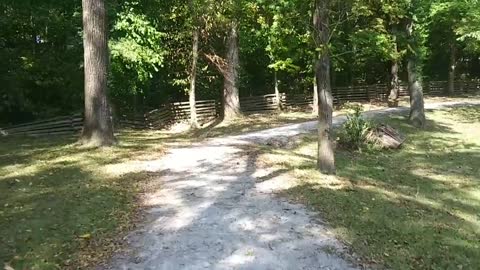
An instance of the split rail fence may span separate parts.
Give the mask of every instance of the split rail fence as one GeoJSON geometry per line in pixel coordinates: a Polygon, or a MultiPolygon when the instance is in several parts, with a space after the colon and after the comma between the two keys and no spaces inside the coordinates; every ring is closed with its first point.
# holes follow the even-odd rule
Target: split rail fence
{"type": "MultiPolygon", "coordinates": [[[[114,117],[114,122],[117,128],[145,129],[158,130],[166,128],[176,123],[190,120],[190,106],[188,102],[175,102],[164,105],[141,115],[119,115],[114,117]]],[[[83,117],[80,113],[74,115],[59,117],[12,126],[0,130],[0,135],[16,136],[20,135],[33,136],[75,134],[81,131],[83,124],[83,117]]],[[[313,107],[313,95],[292,95],[281,93],[279,103],[275,94],[260,96],[244,97],[240,99],[241,110],[246,114],[269,113],[282,109],[288,110],[309,107],[313,107]]],[[[388,86],[383,84],[366,85],[347,87],[339,87],[332,89],[335,105],[342,104],[346,102],[359,102],[375,100],[386,101],[388,94],[388,86]]],[[[219,117],[221,112],[221,102],[214,100],[196,101],[197,116],[200,123],[207,123],[219,117]]],[[[428,82],[424,87],[425,96],[440,96],[445,94],[448,82],[444,81],[428,82]]],[[[455,82],[455,94],[463,94],[478,93],[480,89],[480,81],[455,82]]],[[[408,96],[407,85],[400,85],[400,96],[408,96]]]]}

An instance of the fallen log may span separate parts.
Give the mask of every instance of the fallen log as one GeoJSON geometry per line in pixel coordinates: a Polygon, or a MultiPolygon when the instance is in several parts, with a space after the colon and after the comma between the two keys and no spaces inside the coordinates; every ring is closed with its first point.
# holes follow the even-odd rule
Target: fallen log
{"type": "Polygon", "coordinates": [[[405,142],[406,138],[395,129],[385,124],[379,125],[368,133],[366,138],[367,142],[371,143],[380,147],[384,149],[396,149],[400,148],[403,144],[405,142]]]}

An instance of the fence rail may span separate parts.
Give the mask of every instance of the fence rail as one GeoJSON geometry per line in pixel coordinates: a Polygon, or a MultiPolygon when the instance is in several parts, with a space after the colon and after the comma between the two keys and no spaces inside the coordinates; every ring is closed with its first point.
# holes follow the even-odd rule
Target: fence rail
{"type": "MultiPolygon", "coordinates": [[[[191,115],[189,102],[175,102],[164,105],[141,115],[119,115],[114,118],[117,128],[148,129],[164,129],[176,123],[189,120],[191,115]]],[[[31,136],[74,134],[80,132],[83,126],[83,116],[79,114],[68,116],[63,116],[11,126],[0,130],[0,134],[14,136],[24,135],[31,136]]],[[[240,98],[241,111],[247,114],[260,113],[270,113],[280,109],[286,109],[305,108],[313,106],[313,95],[293,95],[281,93],[279,103],[276,94],[260,96],[244,97],[240,98]]],[[[383,84],[363,85],[347,87],[337,87],[332,90],[335,105],[353,101],[387,100],[388,92],[388,86],[383,84]]],[[[221,110],[221,103],[215,100],[196,101],[197,116],[200,123],[206,123],[219,117],[221,110]]],[[[441,96],[447,92],[448,81],[434,81],[424,84],[424,93],[428,96],[441,96]]],[[[480,81],[456,81],[454,94],[480,93],[480,81]]],[[[407,84],[400,84],[400,96],[408,96],[407,84]]]]}
{"type": "Polygon", "coordinates": [[[247,114],[260,113],[266,113],[271,112],[278,109],[278,103],[276,94],[268,94],[270,95],[245,97],[240,99],[240,104],[242,112],[247,114]]]}
{"type": "Polygon", "coordinates": [[[12,126],[4,129],[0,129],[1,132],[6,135],[16,136],[20,135],[27,136],[58,135],[67,134],[73,134],[81,130],[83,125],[83,116],[79,114],[68,116],[64,116],[28,123],[12,126]]]}

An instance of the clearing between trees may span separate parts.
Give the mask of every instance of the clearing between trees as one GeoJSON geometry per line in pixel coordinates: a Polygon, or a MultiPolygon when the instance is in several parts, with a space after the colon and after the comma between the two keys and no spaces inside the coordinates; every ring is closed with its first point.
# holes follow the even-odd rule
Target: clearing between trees
{"type": "MultiPolygon", "coordinates": [[[[330,265],[343,266],[348,264],[342,258],[329,254],[338,249],[343,254],[343,246],[310,216],[301,206],[292,205],[285,200],[276,201],[271,195],[273,186],[290,185],[289,178],[285,181],[263,181],[274,175],[282,175],[283,171],[270,174],[268,169],[263,169],[264,156],[258,156],[259,150],[265,150],[268,139],[277,136],[289,137],[315,129],[315,123],[300,124],[243,135],[225,136],[300,121],[302,113],[296,113],[289,116],[256,116],[216,127],[203,137],[219,137],[203,149],[197,133],[149,132],[126,132],[119,135],[120,143],[115,147],[100,149],[90,149],[74,145],[76,138],[65,137],[51,138],[4,138],[0,143],[0,207],[0,261],[4,261],[16,269],[86,268],[102,261],[121,248],[123,232],[132,230],[138,221],[143,219],[137,215],[140,202],[137,195],[143,191],[156,191],[169,196],[170,207],[163,208],[184,213],[191,207],[195,208],[189,214],[194,227],[211,222],[225,225],[218,210],[227,211],[239,209],[237,222],[237,232],[229,242],[240,244],[244,236],[250,233],[249,226],[257,226],[255,222],[263,217],[273,219],[262,224],[274,230],[282,228],[286,231],[289,224],[294,224],[296,235],[319,248],[311,249],[310,257],[298,262],[313,266],[316,257],[330,265]],[[218,195],[226,204],[214,202],[213,208],[206,210],[210,221],[196,218],[196,208],[207,207],[201,201],[208,201],[218,195]],[[253,188],[266,194],[256,194],[243,204],[232,204],[242,192],[254,192],[253,188]],[[179,172],[161,170],[161,162],[174,164],[179,172]],[[167,147],[184,146],[174,150],[179,154],[164,158],[167,147]],[[189,181],[188,175],[198,175],[204,183],[189,181]],[[170,178],[182,178],[178,184],[164,185],[170,178]],[[261,146],[234,144],[239,141],[260,143],[261,146]],[[181,201],[174,197],[180,193],[172,192],[177,188],[185,195],[181,201]],[[234,152],[221,153],[219,149],[229,149],[239,147],[234,152]],[[181,175],[182,166],[194,172],[181,175]],[[197,163],[187,164],[191,158],[199,158],[197,163]],[[192,155],[189,148],[202,150],[192,155]],[[225,180],[223,184],[213,185],[208,181],[221,182],[225,180]],[[214,186],[214,190],[201,192],[214,186]],[[257,202],[262,207],[256,208],[257,202]]],[[[247,247],[244,254],[241,249],[223,266],[238,260],[253,260],[261,257],[264,251],[247,247]]],[[[145,265],[145,253],[130,258],[137,267],[145,265]]],[[[175,220],[171,215],[173,227],[189,222],[188,215],[184,215],[184,221],[175,220]]],[[[342,152],[340,156],[340,167],[344,167],[350,155],[342,152]]],[[[474,122],[475,114],[465,110],[462,117],[474,122]]],[[[283,240],[289,242],[293,239],[292,232],[283,231],[283,240]]],[[[267,246],[266,253],[282,245],[281,241],[267,246]]],[[[188,238],[177,232],[177,236],[188,242],[188,238]]],[[[327,212],[325,219],[334,225],[327,212]]],[[[160,218],[163,211],[152,214],[160,218]]],[[[289,157],[291,152],[283,151],[284,156],[289,157]]],[[[257,231],[263,238],[268,233],[257,231]]],[[[169,241],[181,241],[172,237],[169,241]]],[[[310,114],[304,113],[306,121],[310,114]]],[[[374,168],[384,166],[377,163],[374,168]]],[[[290,258],[283,254],[279,257],[290,258]]],[[[272,263],[277,259],[269,258],[272,263]]]]}

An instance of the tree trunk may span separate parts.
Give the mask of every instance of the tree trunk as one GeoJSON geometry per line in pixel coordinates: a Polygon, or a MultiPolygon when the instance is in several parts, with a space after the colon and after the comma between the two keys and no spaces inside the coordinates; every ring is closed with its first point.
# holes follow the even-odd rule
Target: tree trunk
{"type": "Polygon", "coordinates": [[[316,77],[315,77],[313,81],[313,107],[312,114],[314,115],[318,115],[319,111],[319,104],[318,87],[316,77]]]}
{"type": "Polygon", "coordinates": [[[391,72],[390,93],[388,99],[388,103],[390,107],[397,107],[398,105],[399,92],[400,88],[398,72],[399,70],[399,66],[398,61],[394,60],[392,61],[391,72]]]}
{"type": "Polygon", "coordinates": [[[275,93],[276,99],[276,106],[278,110],[281,110],[281,96],[279,88],[278,73],[275,69],[274,74],[275,93]]]}
{"type": "Polygon", "coordinates": [[[393,25],[389,27],[390,29],[390,34],[392,35],[393,43],[393,52],[394,56],[391,60],[390,79],[389,91],[388,102],[389,107],[398,107],[398,100],[400,91],[399,74],[398,76],[399,70],[399,62],[400,62],[398,50],[397,35],[397,29],[395,25],[393,25]]]}
{"type": "Polygon", "coordinates": [[[106,12],[104,0],[82,0],[83,14],[84,40],[85,99],[85,107],[84,126],[81,139],[81,143],[91,146],[106,146],[114,144],[115,142],[107,97],[107,80],[108,58],[107,31],[106,12]]]}
{"type": "MultiPolygon", "coordinates": [[[[393,59],[392,61],[391,72],[390,93],[388,99],[389,106],[392,107],[397,107],[398,105],[399,91],[400,90],[399,77],[398,73],[399,71],[399,60],[397,59],[393,59]]],[[[396,39],[395,37],[394,44],[394,50],[396,54],[398,53],[398,49],[396,39]]]]}
{"type": "Polygon", "coordinates": [[[408,56],[407,73],[408,71],[408,87],[410,95],[410,114],[409,118],[411,123],[416,127],[423,128],[426,122],[424,104],[424,98],[422,84],[419,77],[417,64],[418,58],[418,46],[417,42],[414,37],[414,24],[412,20],[408,20],[406,28],[409,40],[409,44],[412,49],[408,56]]]}
{"type": "Polygon", "coordinates": [[[232,22],[230,26],[231,27],[230,32],[227,39],[227,60],[226,58],[227,65],[226,69],[224,73],[224,93],[223,97],[224,113],[224,120],[229,120],[234,119],[241,115],[239,97],[238,82],[239,56],[239,41],[238,32],[237,28],[238,26],[236,22],[232,22]]]}
{"type": "Polygon", "coordinates": [[[334,156],[333,131],[332,119],[333,111],[333,98],[331,93],[330,70],[330,59],[328,47],[330,33],[329,28],[328,9],[329,5],[328,0],[315,0],[314,25],[314,31],[316,47],[320,49],[318,58],[315,65],[316,77],[318,88],[319,117],[318,126],[318,161],[317,165],[319,170],[323,173],[328,174],[335,174],[335,161],[334,156]]]}
{"type": "Polygon", "coordinates": [[[456,70],[457,64],[456,51],[456,47],[454,43],[452,43],[451,46],[450,61],[449,76],[448,91],[448,95],[450,96],[454,95],[455,89],[455,84],[456,70]]]}
{"type": "Polygon", "coordinates": [[[190,80],[189,102],[190,108],[190,124],[193,129],[199,128],[197,116],[196,103],[196,86],[197,68],[198,58],[199,36],[199,29],[196,25],[193,31],[192,62],[190,80]]]}

